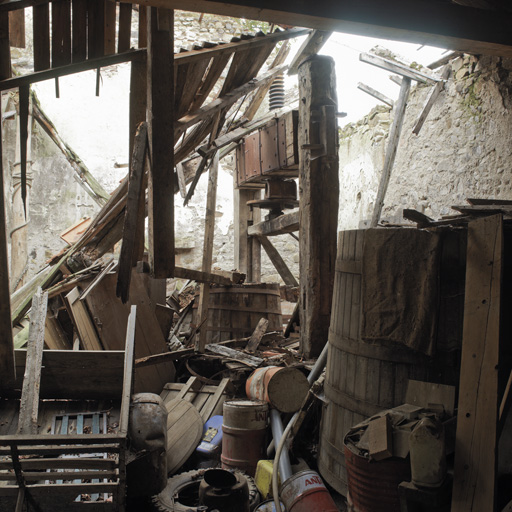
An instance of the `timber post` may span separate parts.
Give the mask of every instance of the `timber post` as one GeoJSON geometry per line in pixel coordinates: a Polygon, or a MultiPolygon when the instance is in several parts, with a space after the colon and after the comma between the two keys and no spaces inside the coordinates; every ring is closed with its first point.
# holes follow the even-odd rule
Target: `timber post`
{"type": "Polygon", "coordinates": [[[337,103],[334,61],[331,57],[315,55],[304,61],[299,68],[299,149],[300,153],[299,168],[300,209],[299,220],[300,268],[300,326],[301,334],[300,349],[307,358],[318,356],[328,339],[336,255],[339,188],[338,133],[336,119],[337,103]]]}

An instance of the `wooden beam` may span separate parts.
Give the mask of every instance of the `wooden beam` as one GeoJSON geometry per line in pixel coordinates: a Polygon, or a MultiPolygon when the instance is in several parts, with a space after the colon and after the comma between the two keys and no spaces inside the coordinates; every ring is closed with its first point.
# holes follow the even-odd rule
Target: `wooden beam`
{"type": "Polygon", "coordinates": [[[318,53],[332,34],[332,31],[315,30],[310,33],[297,52],[289,66],[288,75],[293,75],[297,74],[299,65],[307,58],[318,53]]]}
{"type": "Polygon", "coordinates": [[[10,300],[9,271],[6,228],[4,182],[2,148],[2,123],[0,123],[0,389],[4,389],[10,386],[14,383],[15,376],[14,353],[12,330],[10,300]]]}
{"type": "Polygon", "coordinates": [[[37,426],[40,389],[41,372],[44,344],[45,324],[47,309],[48,294],[39,287],[33,298],[30,319],[30,324],[29,337],[27,345],[27,355],[21,400],[18,424],[18,434],[37,434],[37,426]]]}
{"type": "Polygon", "coordinates": [[[210,13],[312,28],[415,43],[479,54],[489,54],[512,57],[512,35],[510,31],[512,16],[508,13],[465,7],[449,2],[433,2],[429,0],[389,0],[384,9],[381,0],[340,0],[336,2],[329,0],[321,0],[299,3],[288,0],[265,0],[259,1],[249,0],[144,0],[136,0],[141,4],[200,12],[210,13]]]}
{"type": "Polygon", "coordinates": [[[266,236],[262,235],[256,237],[267,254],[269,258],[283,280],[286,285],[297,287],[299,284],[291,272],[281,256],[275,247],[269,239],[266,236]]]}
{"type": "MultiPolygon", "coordinates": [[[[413,129],[413,133],[418,135],[424,123],[434,104],[441,93],[445,87],[445,82],[438,82],[433,88],[421,113],[413,129]]],[[[448,80],[451,70],[451,64],[446,64],[441,73],[441,78],[448,80]]]]}
{"type": "Polygon", "coordinates": [[[260,222],[249,227],[247,231],[249,236],[271,236],[299,231],[299,210],[291,213],[285,214],[271,220],[260,222]]]}
{"type": "Polygon", "coordinates": [[[148,10],[148,57],[147,61],[148,75],[148,131],[151,167],[148,185],[148,222],[149,260],[152,277],[157,278],[166,278],[172,276],[175,263],[174,208],[174,154],[172,142],[174,135],[173,125],[174,115],[173,43],[173,24],[171,23],[170,30],[159,30],[158,17],[167,15],[172,18],[173,13],[158,12],[155,7],[148,10]]]}
{"type": "Polygon", "coordinates": [[[499,365],[501,292],[503,265],[503,221],[500,214],[475,220],[469,223],[462,351],[457,422],[453,491],[451,511],[456,512],[495,510],[496,502],[498,388],[498,371],[499,365]]]}
{"type": "Polygon", "coordinates": [[[134,364],[136,323],[137,307],[136,305],[132,305],[129,313],[126,331],[125,355],[124,364],[123,391],[121,400],[120,421],[119,427],[120,433],[126,435],[128,431],[129,418],[129,414],[132,391],[134,387],[134,364]]]}
{"type": "Polygon", "coordinates": [[[359,82],[357,86],[358,89],[364,92],[377,99],[383,103],[389,105],[387,106],[393,107],[394,103],[394,101],[378,91],[363,83],[359,82]]]}
{"type": "Polygon", "coordinates": [[[385,160],[375,204],[371,222],[371,227],[376,227],[380,219],[381,212],[384,204],[384,200],[396,155],[406,110],[411,84],[411,78],[404,77],[402,83],[399,97],[397,101],[396,108],[386,150],[385,160]]]}
{"type": "Polygon", "coordinates": [[[38,43],[34,45],[34,71],[37,72],[50,68],[50,28],[49,3],[48,3],[33,7],[33,39],[38,43]]]}
{"type": "Polygon", "coordinates": [[[267,331],[269,321],[265,318],[261,318],[258,323],[249,340],[247,344],[246,349],[249,353],[253,354],[257,349],[265,332],[267,331]]]}
{"type": "Polygon", "coordinates": [[[245,279],[245,274],[238,272],[223,272],[225,271],[208,272],[200,271],[176,266],[174,270],[174,277],[177,278],[193,280],[200,283],[212,283],[226,286],[230,286],[234,284],[241,284],[245,279]]]}
{"type": "Polygon", "coordinates": [[[316,55],[305,61],[299,68],[299,124],[302,128],[299,132],[299,175],[300,201],[299,217],[300,289],[300,314],[301,336],[300,348],[306,357],[314,357],[319,355],[328,339],[336,254],[339,193],[338,153],[336,112],[337,108],[336,85],[334,60],[330,57],[316,55]],[[314,149],[320,146],[318,153],[314,149]]]}
{"type": "MultiPolygon", "coordinates": [[[[206,210],[205,221],[205,227],[202,262],[202,271],[210,274],[212,264],[215,221],[219,159],[218,152],[214,157],[212,165],[210,169],[208,186],[206,210]]],[[[210,284],[201,284],[200,289],[200,295],[198,309],[198,313],[199,325],[203,325],[196,337],[195,346],[195,350],[202,353],[205,349],[207,338],[207,323],[209,300],[210,284]]]]}
{"type": "Polygon", "coordinates": [[[455,51],[451,52],[444,56],[433,62],[427,66],[430,69],[434,70],[443,66],[444,66],[456,58],[463,55],[463,52],[455,51]]]}
{"type": "Polygon", "coordinates": [[[9,40],[9,16],[7,12],[0,12],[0,80],[10,79],[11,75],[10,41],[9,40]]]}

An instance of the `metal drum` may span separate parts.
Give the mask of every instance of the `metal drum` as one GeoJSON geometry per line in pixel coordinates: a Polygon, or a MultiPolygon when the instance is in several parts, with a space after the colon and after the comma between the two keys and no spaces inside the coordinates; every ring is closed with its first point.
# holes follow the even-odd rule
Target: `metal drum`
{"type": "MultiPolygon", "coordinates": [[[[276,508],[275,503],[273,499],[262,502],[255,510],[255,512],[276,512],[276,508]]],[[[284,503],[280,502],[282,510],[286,509],[284,503]]]]}
{"type": "Polygon", "coordinates": [[[269,412],[267,403],[257,400],[238,399],[225,402],[223,406],[223,435],[221,461],[223,469],[240,469],[251,476],[255,475],[257,463],[260,459],[266,458],[266,446],[269,412]]]}
{"type": "Polygon", "coordinates": [[[222,469],[210,469],[205,472],[203,480],[200,484],[199,489],[199,503],[207,506],[209,511],[217,509],[223,512],[250,512],[249,495],[249,489],[247,479],[239,472],[233,472],[222,469]]]}
{"type": "Polygon", "coordinates": [[[281,489],[281,499],[285,505],[287,512],[338,512],[338,509],[319,475],[315,471],[308,470],[297,473],[285,481],[281,489]]]}

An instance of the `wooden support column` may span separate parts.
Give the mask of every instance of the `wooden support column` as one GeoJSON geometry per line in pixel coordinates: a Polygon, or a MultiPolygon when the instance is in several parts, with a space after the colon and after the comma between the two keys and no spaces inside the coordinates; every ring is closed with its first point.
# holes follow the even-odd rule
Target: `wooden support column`
{"type": "MultiPolygon", "coordinates": [[[[147,60],[145,55],[138,59],[134,59],[131,63],[130,86],[129,109],[129,159],[131,160],[133,153],[133,147],[136,130],[139,124],[146,121],[147,101],[147,60]]],[[[131,5],[122,3],[121,7],[124,5],[131,5]]]]}
{"type": "Polygon", "coordinates": [[[299,143],[300,155],[299,178],[300,200],[299,242],[300,254],[300,304],[301,350],[307,358],[318,356],[327,341],[330,318],[336,254],[338,209],[339,195],[337,125],[336,118],[337,103],[334,62],[332,58],[323,56],[311,56],[299,66],[299,143]]]}
{"type": "MultiPolygon", "coordinates": [[[[212,264],[213,254],[213,246],[215,223],[215,217],[217,190],[219,159],[219,153],[217,152],[213,159],[209,175],[206,210],[202,265],[202,272],[210,273],[212,264]]],[[[198,310],[198,314],[200,329],[198,336],[196,335],[195,350],[199,352],[204,352],[206,344],[208,328],[207,323],[210,288],[210,283],[202,283],[200,286],[200,294],[198,310]]]]}
{"type": "Polygon", "coordinates": [[[498,379],[500,332],[501,291],[503,264],[503,224],[501,215],[494,215],[471,221],[468,227],[468,239],[462,351],[460,377],[452,503],[451,512],[495,511],[496,503],[497,437],[498,403],[498,379]]]}
{"type": "Polygon", "coordinates": [[[14,349],[13,344],[10,301],[9,278],[6,227],[5,209],[4,200],[4,184],[3,167],[1,122],[0,125],[0,388],[5,389],[14,383],[15,377],[14,349]]]}
{"type": "Polygon", "coordinates": [[[172,141],[174,137],[174,94],[173,29],[173,11],[151,7],[148,11],[147,97],[148,113],[148,132],[151,168],[148,185],[148,232],[150,272],[154,278],[172,277],[175,264],[174,213],[174,155],[172,141]]]}

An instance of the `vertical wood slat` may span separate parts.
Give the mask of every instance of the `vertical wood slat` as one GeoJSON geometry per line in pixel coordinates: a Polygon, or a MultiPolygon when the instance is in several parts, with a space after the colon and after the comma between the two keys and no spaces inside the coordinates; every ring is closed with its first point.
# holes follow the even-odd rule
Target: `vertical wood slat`
{"type": "MultiPolygon", "coordinates": [[[[4,199],[4,186],[1,123],[0,124],[0,388],[5,389],[14,384],[15,376],[14,349],[13,343],[10,302],[8,260],[5,208],[4,199]]],[[[2,17],[3,12],[0,12],[0,20],[2,17]]],[[[7,15],[4,19],[8,20],[7,15]]]]}
{"type": "Polygon", "coordinates": [[[18,48],[25,48],[25,9],[19,9],[14,11],[9,12],[9,24],[10,46],[18,48]]]}
{"type": "Polygon", "coordinates": [[[88,48],[88,59],[100,57],[104,55],[105,41],[105,0],[87,0],[87,16],[88,48]]]}
{"type": "Polygon", "coordinates": [[[45,70],[50,68],[50,27],[49,4],[41,4],[33,7],[33,30],[34,52],[34,71],[38,71],[45,70]]]}
{"type": "Polygon", "coordinates": [[[87,57],[87,0],[72,0],[72,61],[73,63],[85,61],[87,57]]]}
{"type": "Polygon", "coordinates": [[[498,402],[498,374],[500,339],[500,324],[503,253],[503,220],[501,215],[493,215],[469,222],[462,353],[460,377],[452,508],[453,512],[495,510],[496,502],[497,436],[498,402]]]}
{"type": "MultiPolygon", "coordinates": [[[[148,134],[151,159],[151,169],[148,185],[148,218],[149,262],[152,275],[156,278],[166,278],[173,275],[175,263],[174,244],[174,151],[169,141],[173,140],[174,104],[173,25],[170,23],[170,31],[158,29],[158,15],[165,16],[165,10],[159,12],[155,7],[148,10],[148,53],[147,57],[148,97],[148,134]]],[[[168,14],[172,19],[173,11],[168,14]]]]}
{"type": "Polygon", "coordinates": [[[70,0],[53,0],[51,4],[52,20],[52,39],[51,43],[52,59],[52,67],[57,67],[69,64],[71,63],[71,4],[70,0]]]}
{"type": "Polygon", "coordinates": [[[0,14],[0,81],[11,77],[10,43],[9,42],[9,17],[7,11],[1,11],[0,14]]]}
{"type": "Polygon", "coordinates": [[[128,3],[120,3],[119,8],[119,19],[118,42],[118,47],[117,51],[120,53],[127,51],[131,48],[131,30],[132,8],[132,4],[128,3]]]}
{"type": "Polygon", "coordinates": [[[138,40],[138,48],[146,48],[148,39],[147,37],[148,33],[148,24],[147,20],[148,16],[148,7],[139,4],[139,17],[138,40]]]}
{"type": "Polygon", "coordinates": [[[116,50],[116,8],[117,6],[115,0],[106,0],[105,5],[105,13],[104,20],[105,26],[104,30],[105,34],[105,44],[104,51],[105,55],[115,54],[116,50]]]}

